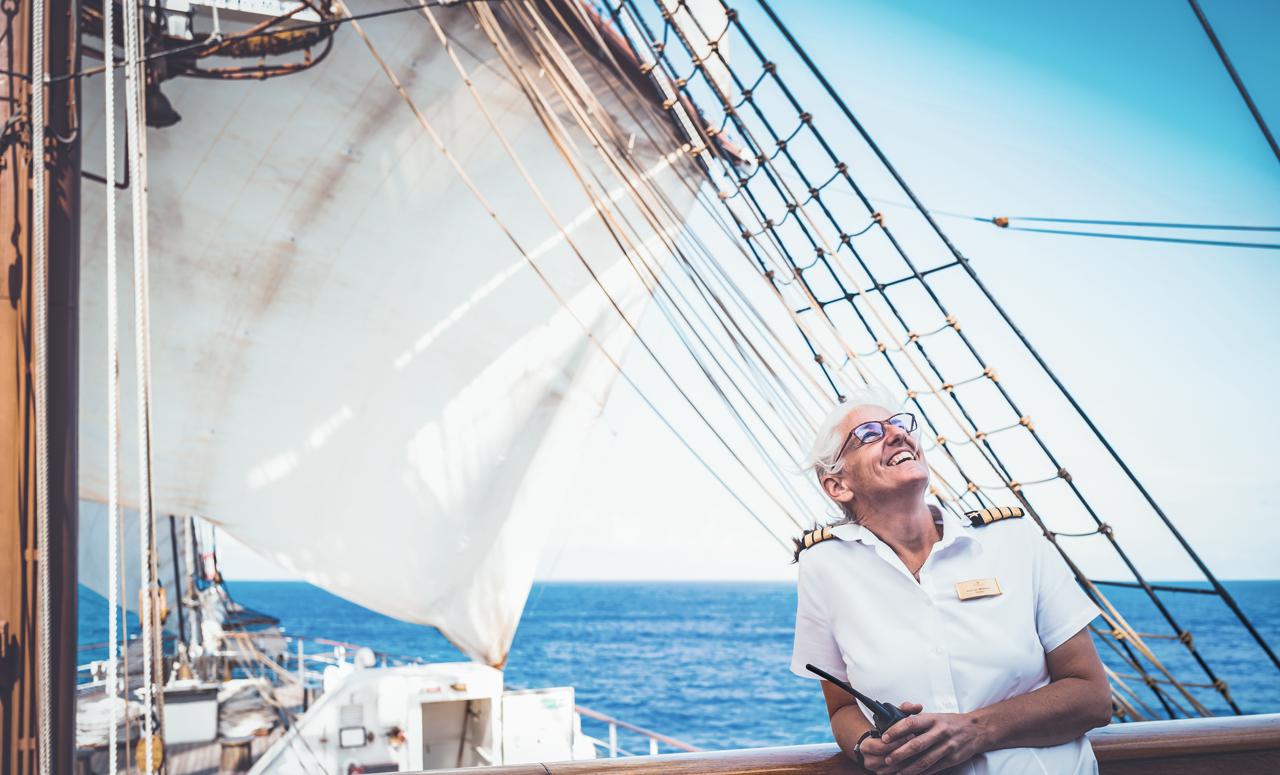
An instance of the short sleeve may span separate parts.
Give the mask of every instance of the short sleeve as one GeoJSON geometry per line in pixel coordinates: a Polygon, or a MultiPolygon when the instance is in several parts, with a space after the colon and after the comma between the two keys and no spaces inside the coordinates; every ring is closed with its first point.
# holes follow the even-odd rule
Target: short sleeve
{"type": "Polygon", "coordinates": [[[791,670],[798,676],[806,678],[819,678],[805,668],[805,664],[811,664],[844,681],[848,680],[844,659],[833,634],[825,603],[825,589],[811,563],[807,565],[802,559],[797,584],[797,610],[791,670]]]}
{"type": "Polygon", "coordinates": [[[1043,535],[1034,522],[1029,521],[1028,529],[1033,545],[1033,564],[1035,576],[1036,608],[1036,628],[1039,639],[1046,654],[1052,651],[1079,632],[1099,615],[1100,611],[1084,592],[1064,559],[1051,542],[1043,535]]]}

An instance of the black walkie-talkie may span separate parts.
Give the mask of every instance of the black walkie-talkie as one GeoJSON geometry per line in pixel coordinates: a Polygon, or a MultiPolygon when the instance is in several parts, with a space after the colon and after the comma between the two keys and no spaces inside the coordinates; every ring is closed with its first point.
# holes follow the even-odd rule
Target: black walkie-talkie
{"type": "Polygon", "coordinates": [[[870,698],[853,688],[850,684],[835,677],[825,671],[810,664],[805,664],[806,669],[846,691],[853,696],[869,709],[873,715],[872,722],[877,732],[881,735],[895,724],[908,716],[904,711],[890,704],[880,702],[870,698]]]}

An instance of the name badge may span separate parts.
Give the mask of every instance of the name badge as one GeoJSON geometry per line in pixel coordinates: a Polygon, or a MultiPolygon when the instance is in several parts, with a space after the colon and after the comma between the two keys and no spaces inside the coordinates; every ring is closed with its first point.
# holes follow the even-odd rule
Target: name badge
{"type": "Polygon", "coordinates": [[[961,601],[977,598],[997,596],[1003,593],[996,578],[988,578],[957,582],[955,585],[958,597],[961,601]]]}

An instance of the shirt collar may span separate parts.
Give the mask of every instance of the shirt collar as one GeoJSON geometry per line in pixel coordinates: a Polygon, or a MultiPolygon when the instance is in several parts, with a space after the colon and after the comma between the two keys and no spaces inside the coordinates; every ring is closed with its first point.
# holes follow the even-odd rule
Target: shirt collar
{"type": "MultiPolygon", "coordinates": [[[[966,524],[959,516],[947,511],[943,511],[935,506],[929,506],[935,522],[943,525],[943,536],[937,544],[937,550],[941,550],[958,540],[976,540],[966,524]]],[[[883,543],[875,534],[863,525],[847,521],[831,528],[832,535],[844,541],[856,541],[872,546],[883,543]]]]}

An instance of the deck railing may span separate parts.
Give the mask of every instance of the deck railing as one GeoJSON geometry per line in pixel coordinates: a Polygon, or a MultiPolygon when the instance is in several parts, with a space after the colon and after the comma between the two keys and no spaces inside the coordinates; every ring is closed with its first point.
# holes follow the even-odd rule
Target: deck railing
{"type": "MultiPolygon", "coordinates": [[[[1189,773],[1232,773],[1236,775],[1271,775],[1280,772],[1280,714],[1112,724],[1089,734],[1103,775],[1181,775],[1189,773]]],[[[858,775],[861,771],[833,745],[818,745],[692,753],[586,761],[539,763],[488,768],[485,775],[680,775],[858,775]]],[[[435,770],[429,775],[474,775],[474,770],[435,770]]]]}

